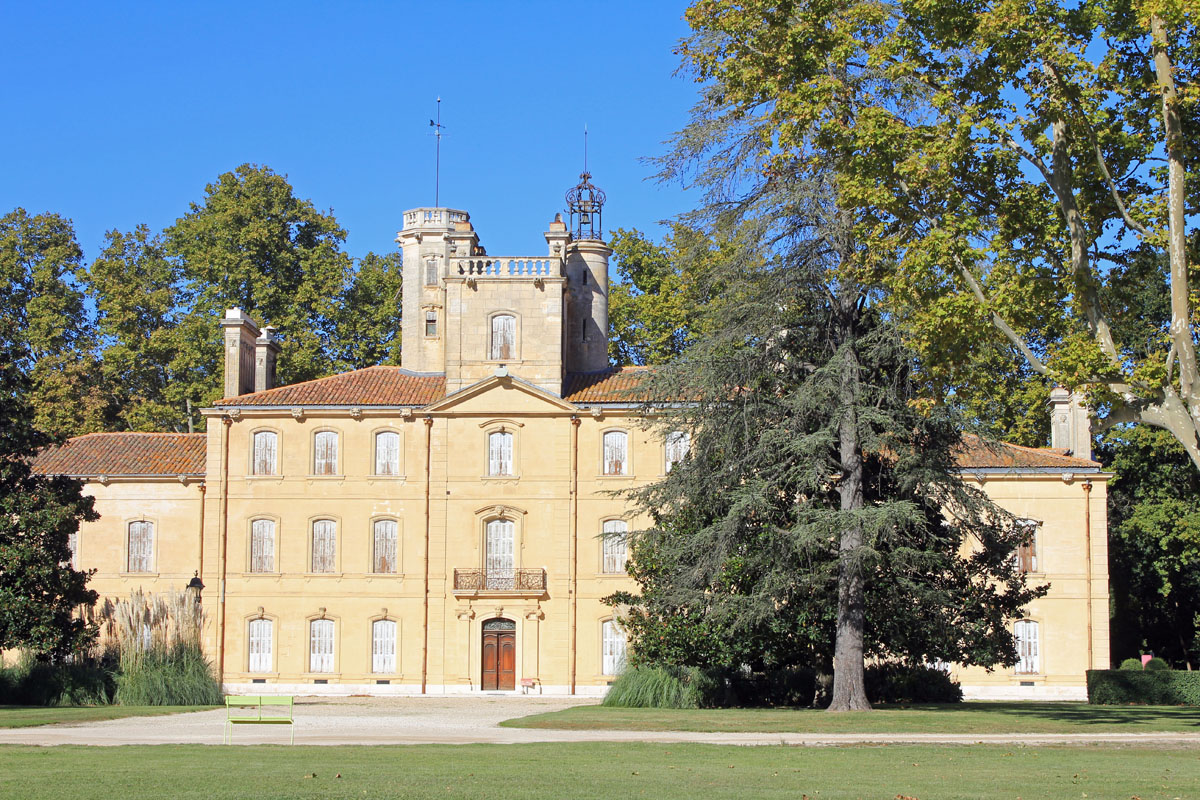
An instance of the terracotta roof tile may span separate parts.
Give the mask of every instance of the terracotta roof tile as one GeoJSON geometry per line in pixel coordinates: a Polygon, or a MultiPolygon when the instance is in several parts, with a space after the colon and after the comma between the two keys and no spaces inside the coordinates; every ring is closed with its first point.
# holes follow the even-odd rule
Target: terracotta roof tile
{"type": "Polygon", "coordinates": [[[1008,443],[988,441],[974,435],[966,435],[964,439],[964,450],[959,456],[959,464],[964,469],[1014,469],[1029,468],[1052,469],[1095,469],[1101,466],[1098,462],[1068,455],[1066,451],[1049,448],[1032,448],[1008,443]]]}
{"type": "Polygon", "coordinates": [[[62,474],[78,476],[115,475],[201,475],[205,473],[206,449],[206,433],[189,434],[121,432],[117,433],[94,433],[72,438],[62,445],[45,449],[34,459],[34,471],[45,474],[62,474]]]}
{"type": "Polygon", "coordinates": [[[396,366],[375,366],[314,380],[219,400],[214,405],[222,407],[239,406],[295,406],[318,405],[372,406],[419,406],[429,404],[445,397],[445,378],[443,374],[416,373],[396,366]]]}
{"type": "Polygon", "coordinates": [[[569,373],[563,397],[569,402],[580,404],[595,403],[627,403],[640,402],[642,398],[635,391],[642,379],[648,375],[652,367],[640,366],[626,366],[598,372],[582,373],[569,373]]]}

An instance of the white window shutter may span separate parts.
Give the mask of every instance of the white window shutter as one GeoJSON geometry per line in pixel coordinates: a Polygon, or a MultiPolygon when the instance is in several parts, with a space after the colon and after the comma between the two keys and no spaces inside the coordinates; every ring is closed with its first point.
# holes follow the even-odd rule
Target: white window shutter
{"type": "Polygon", "coordinates": [[[490,358],[494,360],[510,360],[515,358],[515,318],[510,315],[497,315],[492,318],[492,338],[490,358]]]}
{"type": "Polygon", "coordinates": [[[603,527],[602,550],[603,558],[602,573],[621,573],[625,571],[627,556],[627,524],[622,520],[609,520],[604,523],[603,527]]]}
{"type": "Polygon", "coordinates": [[[397,523],[393,520],[377,520],[374,525],[374,573],[396,573],[398,569],[397,548],[397,523]]]}
{"type": "Polygon", "coordinates": [[[509,432],[493,432],[488,436],[489,450],[489,475],[496,476],[513,475],[513,434],[509,432]]]}
{"type": "Polygon", "coordinates": [[[335,567],[336,539],[336,523],[332,520],[318,520],[313,523],[312,536],[312,573],[329,573],[334,571],[335,567]]]}
{"type": "Polygon", "coordinates": [[[332,672],[334,667],[334,621],[322,619],[312,621],[310,627],[310,662],[309,671],[313,673],[325,673],[332,672]]]}
{"type": "Polygon", "coordinates": [[[602,623],[602,675],[618,675],[624,670],[626,661],[626,644],[625,633],[615,621],[609,620],[602,623]]]}
{"type": "Polygon", "coordinates": [[[153,523],[148,521],[137,521],[129,523],[128,530],[128,549],[127,572],[152,572],[153,538],[153,523]]]}
{"type": "Polygon", "coordinates": [[[667,435],[665,442],[665,469],[669,473],[674,466],[685,458],[690,448],[690,434],[685,431],[673,431],[667,435]]]}
{"type": "Polygon", "coordinates": [[[254,450],[253,457],[253,475],[271,475],[276,474],[277,436],[273,431],[260,431],[254,434],[253,441],[254,450]]]}
{"type": "Polygon", "coordinates": [[[495,589],[511,588],[514,575],[514,523],[510,520],[492,520],[486,525],[485,564],[486,587],[495,589]]]}
{"type": "Polygon", "coordinates": [[[314,442],[315,451],[314,468],[314,474],[321,475],[332,475],[337,474],[337,459],[338,433],[331,431],[324,431],[316,434],[314,442]]]}
{"type": "Polygon", "coordinates": [[[627,474],[627,434],[623,431],[609,431],[603,435],[603,450],[604,466],[603,475],[622,475],[627,474]]]}
{"type": "Polygon", "coordinates": [[[399,434],[392,431],[386,431],[376,434],[376,461],[375,474],[383,476],[394,476],[399,475],[399,434]]]}
{"type": "Polygon", "coordinates": [[[275,550],[274,546],[275,538],[275,524],[273,520],[260,519],[252,522],[251,543],[251,572],[274,572],[275,550]]]}
{"type": "Polygon", "coordinates": [[[272,655],[273,624],[271,620],[265,619],[250,620],[249,627],[249,671],[253,673],[267,673],[272,671],[273,660],[272,655]]]}
{"type": "Polygon", "coordinates": [[[396,622],[391,620],[376,620],[372,626],[372,672],[379,674],[391,674],[396,672],[396,622]]]}
{"type": "Polygon", "coordinates": [[[1014,626],[1014,632],[1017,645],[1018,654],[1017,674],[1035,674],[1040,672],[1039,633],[1039,624],[1033,620],[1018,620],[1014,626]]]}

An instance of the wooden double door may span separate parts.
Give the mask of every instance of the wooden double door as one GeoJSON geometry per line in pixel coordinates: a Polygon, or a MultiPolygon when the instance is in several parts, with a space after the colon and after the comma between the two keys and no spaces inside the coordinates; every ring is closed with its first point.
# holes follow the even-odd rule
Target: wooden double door
{"type": "Polygon", "coordinates": [[[482,667],[481,686],[482,690],[515,690],[515,621],[500,619],[494,619],[483,622],[482,643],[482,667]]]}

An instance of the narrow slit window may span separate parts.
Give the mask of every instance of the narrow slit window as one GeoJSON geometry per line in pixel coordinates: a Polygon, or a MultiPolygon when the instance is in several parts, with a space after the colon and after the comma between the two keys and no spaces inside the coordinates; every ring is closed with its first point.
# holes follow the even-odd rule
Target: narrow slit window
{"type": "Polygon", "coordinates": [[[497,315],[492,317],[491,326],[491,338],[490,359],[495,360],[511,360],[515,358],[515,317],[508,315],[497,315]]]}
{"type": "Polygon", "coordinates": [[[270,573],[275,571],[275,521],[266,519],[261,519],[253,521],[251,532],[251,551],[250,572],[270,573]]]}
{"type": "Polygon", "coordinates": [[[373,572],[383,574],[395,574],[398,570],[398,547],[397,522],[393,520],[378,520],[374,523],[373,572]]]}
{"type": "Polygon", "coordinates": [[[334,668],[334,621],[325,619],[311,621],[310,627],[310,659],[309,672],[314,673],[332,673],[334,668]]]}
{"type": "Polygon", "coordinates": [[[152,572],[153,552],[154,523],[147,521],[135,521],[128,524],[128,542],[127,573],[152,572]]]}
{"type": "Polygon", "coordinates": [[[430,258],[425,263],[424,282],[426,286],[438,286],[438,264],[436,259],[430,258]]]}
{"type": "Polygon", "coordinates": [[[392,674],[396,672],[396,622],[391,620],[376,620],[372,626],[372,672],[378,674],[392,674]]]}
{"type": "Polygon", "coordinates": [[[312,554],[311,559],[312,573],[334,573],[336,556],[336,522],[327,519],[314,521],[312,531],[312,554]]]}
{"type": "Polygon", "coordinates": [[[488,437],[489,465],[489,476],[511,476],[513,472],[513,433],[500,431],[491,433],[488,437]]]}
{"type": "Polygon", "coordinates": [[[317,433],[314,438],[314,475],[337,475],[338,459],[338,433],[331,431],[323,431],[317,433]]]}
{"type": "Polygon", "coordinates": [[[276,475],[277,443],[277,433],[270,431],[258,431],[253,436],[253,452],[252,475],[276,475]]]}
{"type": "Polygon", "coordinates": [[[375,474],[381,476],[398,476],[400,472],[400,434],[393,431],[384,431],[376,434],[375,441],[375,474]]]}
{"type": "Polygon", "coordinates": [[[625,431],[608,431],[603,436],[603,475],[623,475],[628,474],[628,437],[625,431]]]}

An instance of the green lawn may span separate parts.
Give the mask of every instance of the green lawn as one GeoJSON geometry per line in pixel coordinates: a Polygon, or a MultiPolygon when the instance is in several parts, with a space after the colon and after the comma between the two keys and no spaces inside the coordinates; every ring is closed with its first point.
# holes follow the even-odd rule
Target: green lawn
{"type": "Polygon", "coordinates": [[[833,714],[811,709],[719,709],[685,710],[580,706],[557,712],[534,715],[502,722],[502,726],[527,728],[726,732],[858,733],[1001,733],[1200,732],[1200,708],[1152,706],[1095,706],[1082,703],[979,703],[880,708],[872,712],[833,714]]]}
{"type": "Polygon", "coordinates": [[[112,706],[78,707],[4,706],[0,706],[0,728],[18,728],[63,723],[93,722],[135,716],[153,716],[185,712],[207,710],[213,706],[112,706]]]}
{"type": "Polygon", "coordinates": [[[314,798],[539,798],[737,798],[911,798],[949,800],[960,798],[1191,798],[1200,784],[1200,760],[1191,749],[1068,747],[1058,748],[901,746],[818,748],[592,743],[557,744],[370,747],[207,746],[0,748],[0,797],[45,800],[204,798],[208,800],[314,798]]]}

